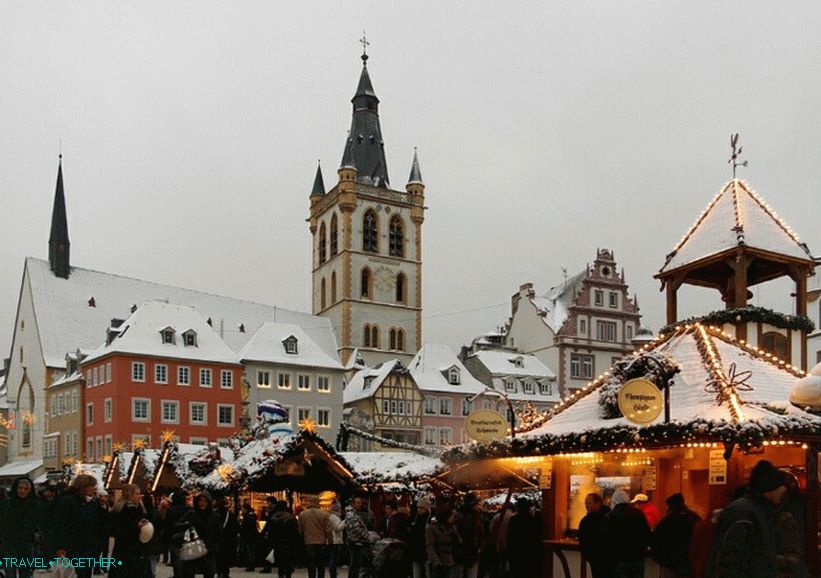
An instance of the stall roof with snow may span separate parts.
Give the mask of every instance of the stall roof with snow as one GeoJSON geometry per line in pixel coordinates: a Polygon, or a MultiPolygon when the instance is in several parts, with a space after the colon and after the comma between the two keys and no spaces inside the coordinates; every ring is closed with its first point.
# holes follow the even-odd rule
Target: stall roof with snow
{"type": "Polygon", "coordinates": [[[410,452],[343,452],[339,453],[351,467],[355,475],[356,483],[365,486],[380,486],[386,489],[405,489],[415,484],[427,482],[442,472],[446,466],[437,456],[433,456],[410,452]]]}

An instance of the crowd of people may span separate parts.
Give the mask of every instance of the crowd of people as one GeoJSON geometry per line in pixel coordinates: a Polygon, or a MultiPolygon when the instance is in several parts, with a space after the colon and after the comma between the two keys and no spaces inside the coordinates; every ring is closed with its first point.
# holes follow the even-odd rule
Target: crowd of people
{"type": "Polygon", "coordinates": [[[769,461],[761,460],[753,468],[748,484],[736,490],[731,501],[724,509],[713,511],[710,517],[703,519],[687,507],[683,495],[677,492],[666,499],[667,512],[662,515],[645,494],[636,494],[631,500],[623,489],[613,493],[608,507],[600,495],[592,493],[585,497],[586,516],[580,522],[578,536],[582,552],[591,567],[593,578],[642,578],[645,573],[645,561],[648,551],[660,567],[660,578],[803,578],[809,575],[805,562],[803,532],[804,524],[802,507],[794,477],[778,470],[769,461]]]}

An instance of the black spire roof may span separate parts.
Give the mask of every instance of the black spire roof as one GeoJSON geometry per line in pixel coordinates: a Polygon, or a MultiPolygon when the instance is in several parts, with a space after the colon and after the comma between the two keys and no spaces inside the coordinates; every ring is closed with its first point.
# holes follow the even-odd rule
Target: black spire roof
{"type": "Polygon", "coordinates": [[[389,181],[384,146],[378,114],[379,99],[376,95],[367,70],[367,57],[363,54],[363,66],[356,92],[352,99],[353,109],[351,129],[343,159],[342,166],[354,166],[357,170],[357,181],[366,184],[377,186],[389,186],[389,181]]]}
{"type": "Polygon", "coordinates": [[[56,276],[67,279],[70,272],[70,249],[63,182],[61,159],[60,154],[56,187],[53,207],[49,245],[49,257],[50,267],[56,276]]]}
{"type": "Polygon", "coordinates": [[[316,174],[312,189],[310,196],[312,197],[317,196],[324,196],[326,192],[325,188],[320,164],[318,163],[316,174]]]}
{"type": "Polygon", "coordinates": [[[414,150],[414,155],[411,169],[409,177],[408,184],[416,183],[420,184],[424,184],[419,164],[418,155],[415,147],[414,150]]]}

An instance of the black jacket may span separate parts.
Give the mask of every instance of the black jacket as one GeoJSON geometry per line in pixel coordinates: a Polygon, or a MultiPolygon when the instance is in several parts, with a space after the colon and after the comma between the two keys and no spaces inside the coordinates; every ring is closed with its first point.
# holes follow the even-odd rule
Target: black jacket
{"type": "Polygon", "coordinates": [[[212,509],[210,498],[208,498],[208,505],[204,510],[196,509],[192,509],[181,518],[180,522],[188,522],[193,526],[200,538],[204,541],[210,555],[211,553],[216,554],[219,548],[222,539],[220,521],[216,512],[212,509]]]}
{"type": "Polygon", "coordinates": [[[578,532],[578,537],[582,553],[587,560],[595,562],[604,558],[605,554],[605,545],[602,534],[602,527],[604,523],[606,515],[610,512],[609,506],[603,504],[598,511],[587,513],[580,522],[578,532]]]}
{"type": "Polygon", "coordinates": [[[420,563],[425,563],[427,559],[425,536],[426,527],[429,520],[429,513],[420,514],[418,512],[411,524],[409,543],[409,550],[412,561],[420,563]]]}
{"type": "Polygon", "coordinates": [[[681,575],[689,575],[689,565],[688,561],[690,541],[695,524],[700,521],[700,517],[689,509],[685,508],[671,510],[661,519],[654,532],[652,550],[654,559],[661,565],[672,570],[681,575]]]}
{"type": "Polygon", "coordinates": [[[40,500],[34,492],[34,485],[28,477],[21,477],[13,482],[8,498],[0,502],[0,546],[5,555],[20,557],[31,557],[34,553],[35,534],[41,531],[41,505],[40,500]],[[26,480],[31,488],[29,495],[23,499],[19,498],[17,494],[18,485],[26,480]]]}
{"type": "Polygon", "coordinates": [[[92,557],[98,554],[104,534],[102,523],[103,516],[99,505],[96,499],[86,500],[84,496],[72,492],[66,494],[59,499],[57,504],[55,520],[54,544],[55,550],[65,549],[67,557],[92,557]]]}
{"type": "Polygon", "coordinates": [[[143,546],[139,539],[140,530],[139,521],[143,519],[148,519],[146,514],[138,504],[126,503],[121,511],[113,513],[111,519],[111,534],[114,538],[113,557],[125,560],[136,558],[143,554],[143,546]]]}
{"type": "Polygon", "coordinates": [[[775,507],[764,497],[749,491],[745,495],[729,504],[720,514],[707,573],[707,578],[770,578],[777,575],[776,564],[776,550],[773,518],[775,507]]]}
{"type": "Polygon", "coordinates": [[[608,560],[615,564],[621,562],[634,562],[644,560],[651,540],[651,531],[646,518],[642,511],[630,504],[623,503],[616,506],[611,512],[606,515],[602,528],[602,534],[608,560]]]}

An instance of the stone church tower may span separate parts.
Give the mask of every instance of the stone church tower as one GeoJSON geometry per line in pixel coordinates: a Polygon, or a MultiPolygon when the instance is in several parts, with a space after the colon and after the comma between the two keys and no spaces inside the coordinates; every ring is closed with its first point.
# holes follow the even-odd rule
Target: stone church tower
{"type": "Polygon", "coordinates": [[[424,219],[424,185],[415,151],[409,178],[404,192],[392,189],[389,180],[378,110],[379,102],[372,85],[367,68],[368,54],[362,54],[363,67],[354,98],[351,127],[338,171],[338,183],[326,192],[321,170],[318,166],[310,198],[310,228],[313,240],[312,259],[312,313],[330,318],[335,331],[343,364],[357,348],[367,365],[373,365],[395,357],[407,364],[422,345],[422,226],[424,219]]]}

